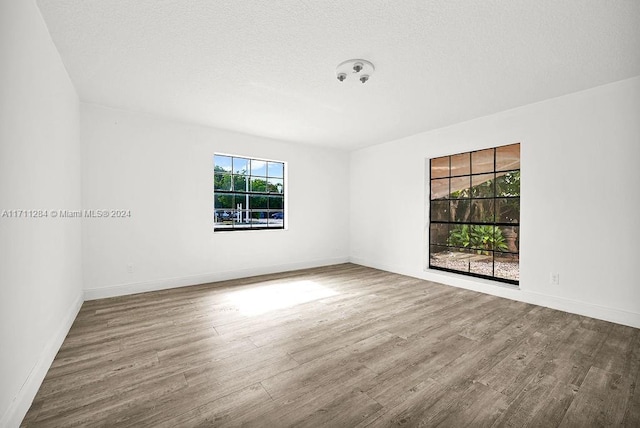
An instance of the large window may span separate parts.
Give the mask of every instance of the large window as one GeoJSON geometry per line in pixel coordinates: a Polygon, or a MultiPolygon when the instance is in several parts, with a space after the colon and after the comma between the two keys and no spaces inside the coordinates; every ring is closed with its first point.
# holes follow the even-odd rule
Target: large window
{"type": "Polygon", "coordinates": [[[284,162],[271,161],[249,158],[215,154],[214,159],[214,231],[269,229],[283,229],[285,216],[285,166],[284,162]]]}
{"type": "Polygon", "coordinates": [[[430,159],[430,195],[429,268],[493,279],[514,284],[519,284],[520,158],[520,143],[505,146],[430,159]]]}

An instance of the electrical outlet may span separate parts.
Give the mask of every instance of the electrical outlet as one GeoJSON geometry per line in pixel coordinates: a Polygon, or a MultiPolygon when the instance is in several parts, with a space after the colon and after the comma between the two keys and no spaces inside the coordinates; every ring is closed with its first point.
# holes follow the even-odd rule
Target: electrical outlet
{"type": "Polygon", "coordinates": [[[560,284],[560,280],[559,273],[555,272],[550,274],[550,283],[553,285],[558,285],[560,284]]]}
{"type": "Polygon", "coordinates": [[[133,274],[134,268],[133,264],[127,264],[127,272],[131,274],[132,272],[133,274]]]}

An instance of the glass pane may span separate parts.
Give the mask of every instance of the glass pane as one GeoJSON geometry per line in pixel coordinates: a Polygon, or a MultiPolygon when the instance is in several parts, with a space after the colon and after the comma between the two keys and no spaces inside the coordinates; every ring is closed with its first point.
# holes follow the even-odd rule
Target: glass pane
{"type": "Polygon", "coordinates": [[[233,175],[233,185],[234,190],[241,191],[247,191],[248,189],[248,177],[241,175],[233,175]]]}
{"type": "Polygon", "coordinates": [[[431,180],[431,200],[444,199],[448,197],[449,193],[449,178],[444,178],[446,179],[441,179],[431,180]]]}
{"type": "Polygon", "coordinates": [[[450,251],[449,247],[436,245],[430,245],[430,256],[439,255],[445,255],[450,251]]]}
{"type": "Polygon", "coordinates": [[[268,197],[266,196],[257,196],[251,195],[249,201],[249,208],[253,210],[258,209],[267,209],[268,207],[268,197]]]}
{"type": "Polygon", "coordinates": [[[472,176],[472,186],[471,193],[472,197],[477,198],[493,198],[495,193],[494,192],[494,174],[493,173],[489,174],[476,175],[472,176]]]}
{"type": "Polygon", "coordinates": [[[214,198],[214,208],[230,209],[234,207],[234,199],[232,194],[217,194],[214,198]]]}
{"type": "Polygon", "coordinates": [[[266,227],[268,223],[269,214],[268,211],[251,211],[251,221],[252,227],[266,227]]]}
{"type": "Polygon", "coordinates": [[[458,154],[451,157],[451,176],[467,175],[470,174],[470,153],[464,153],[462,154],[458,154]]]}
{"type": "Polygon", "coordinates": [[[496,253],[496,256],[494,266],[494,276],[497,278],[502,278],[517,281],[519,281],[519,254],[502,254],[496,253]]]}
{"type": "Polygon", "coordinates": [[[234,229],[243,228],[251,228],[251,219],[249,210],[237,210],[233,212],[233,223],[234,229]]]}
{"type": "Polygon", "coordinates": [[[494,223],[494,199],[485,199],[483,200],[471,200],[471,212],[470,221],[476,223],[494,223]]]}
{"type": "Polygon", "coordinates": [[[267,165],[267,172],[269,177],[280,178],[284,178],[284,164],[279,162],[268,162],[267,165]]]}
{"type": "Polygon", "coordinates": [[[232,227],[233,219],[231,210],[215,210],[214,215],[215,227],[222,226],[232,227]]]}
{"type": "Polygon", "coordinates": [[[214,155],[214,172],[232,172],[232,159],[230,156],[214,155]]]}
{"type": "Polygon", "coordinates": [[[519,226],[501,226],[496,228],[497,229],[496,236],[496,243],[495,248],[497,251],[504,252],[519,253],[519,226]]]}
{"type": "Polygon", "coordinates": [[[473,254],[470,250],[462,249],[450,249],[452,250],[445,254],[447,255],[441,254],[439,258],[438,266],[441,267],[462,272],[469,272],[469,259],[473,254]]]}
{"type": "Polygon", "coordinates": [[[221,173],[217,173],[215,174],[214,175],[214,189],[217,190],[231,190],[231,175],[226,173],[220,174],[221,173]]]}
{"type": "Polygon", "coordinates": [[[495,249],[495,233],[493,225],[474,225],[469,226],[469,247],[476,250],[476,254],[486,254],[486,252],[495,249]]]}
{"type": "Polygon", "coordinates": [[[450,193],[449,197],[453,199],[460,198],[470,198],[470,176],[464,176],[460,177],[451,178],[451,184],[450,193]]]}
{"type": "Polygon", "coordinates": [[[251,159],[250,163],[251,165],[251,175],[254,176],[259,176],[266,177],[267,173],[267,163],[266,161],[251,159]]]}
{"type": "Polygon", "coordinates": [[[255,192],[266,192],[267,190],[266,179],[262,177],[260,178],[251,177],[250,184],[250,191],[255,192]]]}
{"type": "Polygon", "coordinates": [[[452,221],[457,223],[464,222],[469,222],[470,220],[471,209],[470,200],[450,200],[450,214],[452,221]]]}
{"type": "Polygon", "coordinates": [[[496,197],[515,196],[520,196],[520,171],[511,171],[509,172],[495,174],[497,175],[496,182],[496,197]]]}
{"type": "Polygon", "coordinates": [[[284,202],[283,204],[284,198],[281,196],[269,196],[269,200],[268,204],[269,204],[268,208],[271,210],[280,210],[284,209],[284,202]]]}
{"type": "Polygon", "coordinates": [[[284,212],[282,211],[277,211],[275,212],[271,212],[269,216],[268,223],[269,227],[283,227],[284,223],[284,212]]]}
{"type": "Polygon", "coordinates": [[[248,175],[249,169],[249,159],[233,157],[233,173],[236,174],[241,174],[248,175]]]}
{"type": "Polygon", "coordinates": [[[447,243],[450,246],[461,248],[468,248],[470,243],[469,238],[469,225],[452,225],[448,235],[447,243]]]}
{"type": "Polygon", "coordinates": [[[494,149],[487,149],[471,153],[472,163],[472,173],[475,174],[493,172],[494,170],[494,149]]]}
{"type": "Polygon", "coordinates": [[[430,209],[431,221],[450,221],[449,212],[450,214],[449,207],[449,200],[432,201],[430,209]]]}
{"type": "Polygon", "coordinates": [[[431,174],[430,178],[433,179],[438,178],[449,177],[449,156],[444,157],[431,159],[431,174]]]}
{"type": "Polygon", "coordinates": [[[234,193],[234,204],[233,208],[238,209],[248,209],[248,205],[249,201],[248,194],[240,194],[236,193],[235,195],[234,193]]]}
{"type": "Polygon", "coordinates": [[[488,276],[493,276],[493,251],[486,251],[479,254],[477,252],[469,258],[469,268],[471,273],[473,273],[488,276]]]}
{"type": "Polygon", "coordinates": [[[273,178],[269,178],[267,184],[267,188],[268,192],[277,193],[283,194],[284,190],[284,186],[283,179],[273,178]]]}
{"type": "Polygon", "coordinates": [[[497,198],[496,201],[496,223],[519,223],[520,211],[520,198],[497,198]]]}
{"type": "Polygon", "coordinates": [[[434,223],[430,225],[430,243],[437,245],[446,246],[448,242],[449,231],[449,225],[447,224],[434,223]]]}
{"type": "Polygon", "coordinates": [[[436,267],[447,268],[447,260],[450,254],[449,248],[444,246],[430,245],[430,266],[436,267]]]}
{"type": "Polygon", "coordinates": [[[496,171],[502,171],[509,170],[520,169],[520,143],[510,145],[496,148],[496,171]]]}

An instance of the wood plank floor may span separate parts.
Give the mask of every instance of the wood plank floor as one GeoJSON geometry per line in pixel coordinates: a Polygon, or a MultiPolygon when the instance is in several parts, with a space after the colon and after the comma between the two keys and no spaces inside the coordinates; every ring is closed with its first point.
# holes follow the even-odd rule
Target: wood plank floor
{"type": "Polygon", "coordinates": [[[108,299],[85,302],[22,424],[26,427],[120,426],[128,427],[248,426],[252,427],[319,426],[344,427],[431,426],[532,426],[539,427],[640,426],[640,330],[354,265],[335,266],[108,299]]]}

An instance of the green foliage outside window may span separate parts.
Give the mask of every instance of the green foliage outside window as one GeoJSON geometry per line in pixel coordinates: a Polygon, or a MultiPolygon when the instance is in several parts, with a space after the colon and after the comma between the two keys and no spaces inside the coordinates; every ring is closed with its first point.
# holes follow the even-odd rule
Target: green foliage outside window
{"type": "Polygon", "coordinates": [[[496,250],[499,251],[507,251],[508,247],[504,236],[500,228],[489,225],[465,225],[455,226],[450,232],[448,242],[449,245],[463,248],[467,248],[475,250],[477,254],[484,254],[488,255],[490,251],[496,250]]]}

